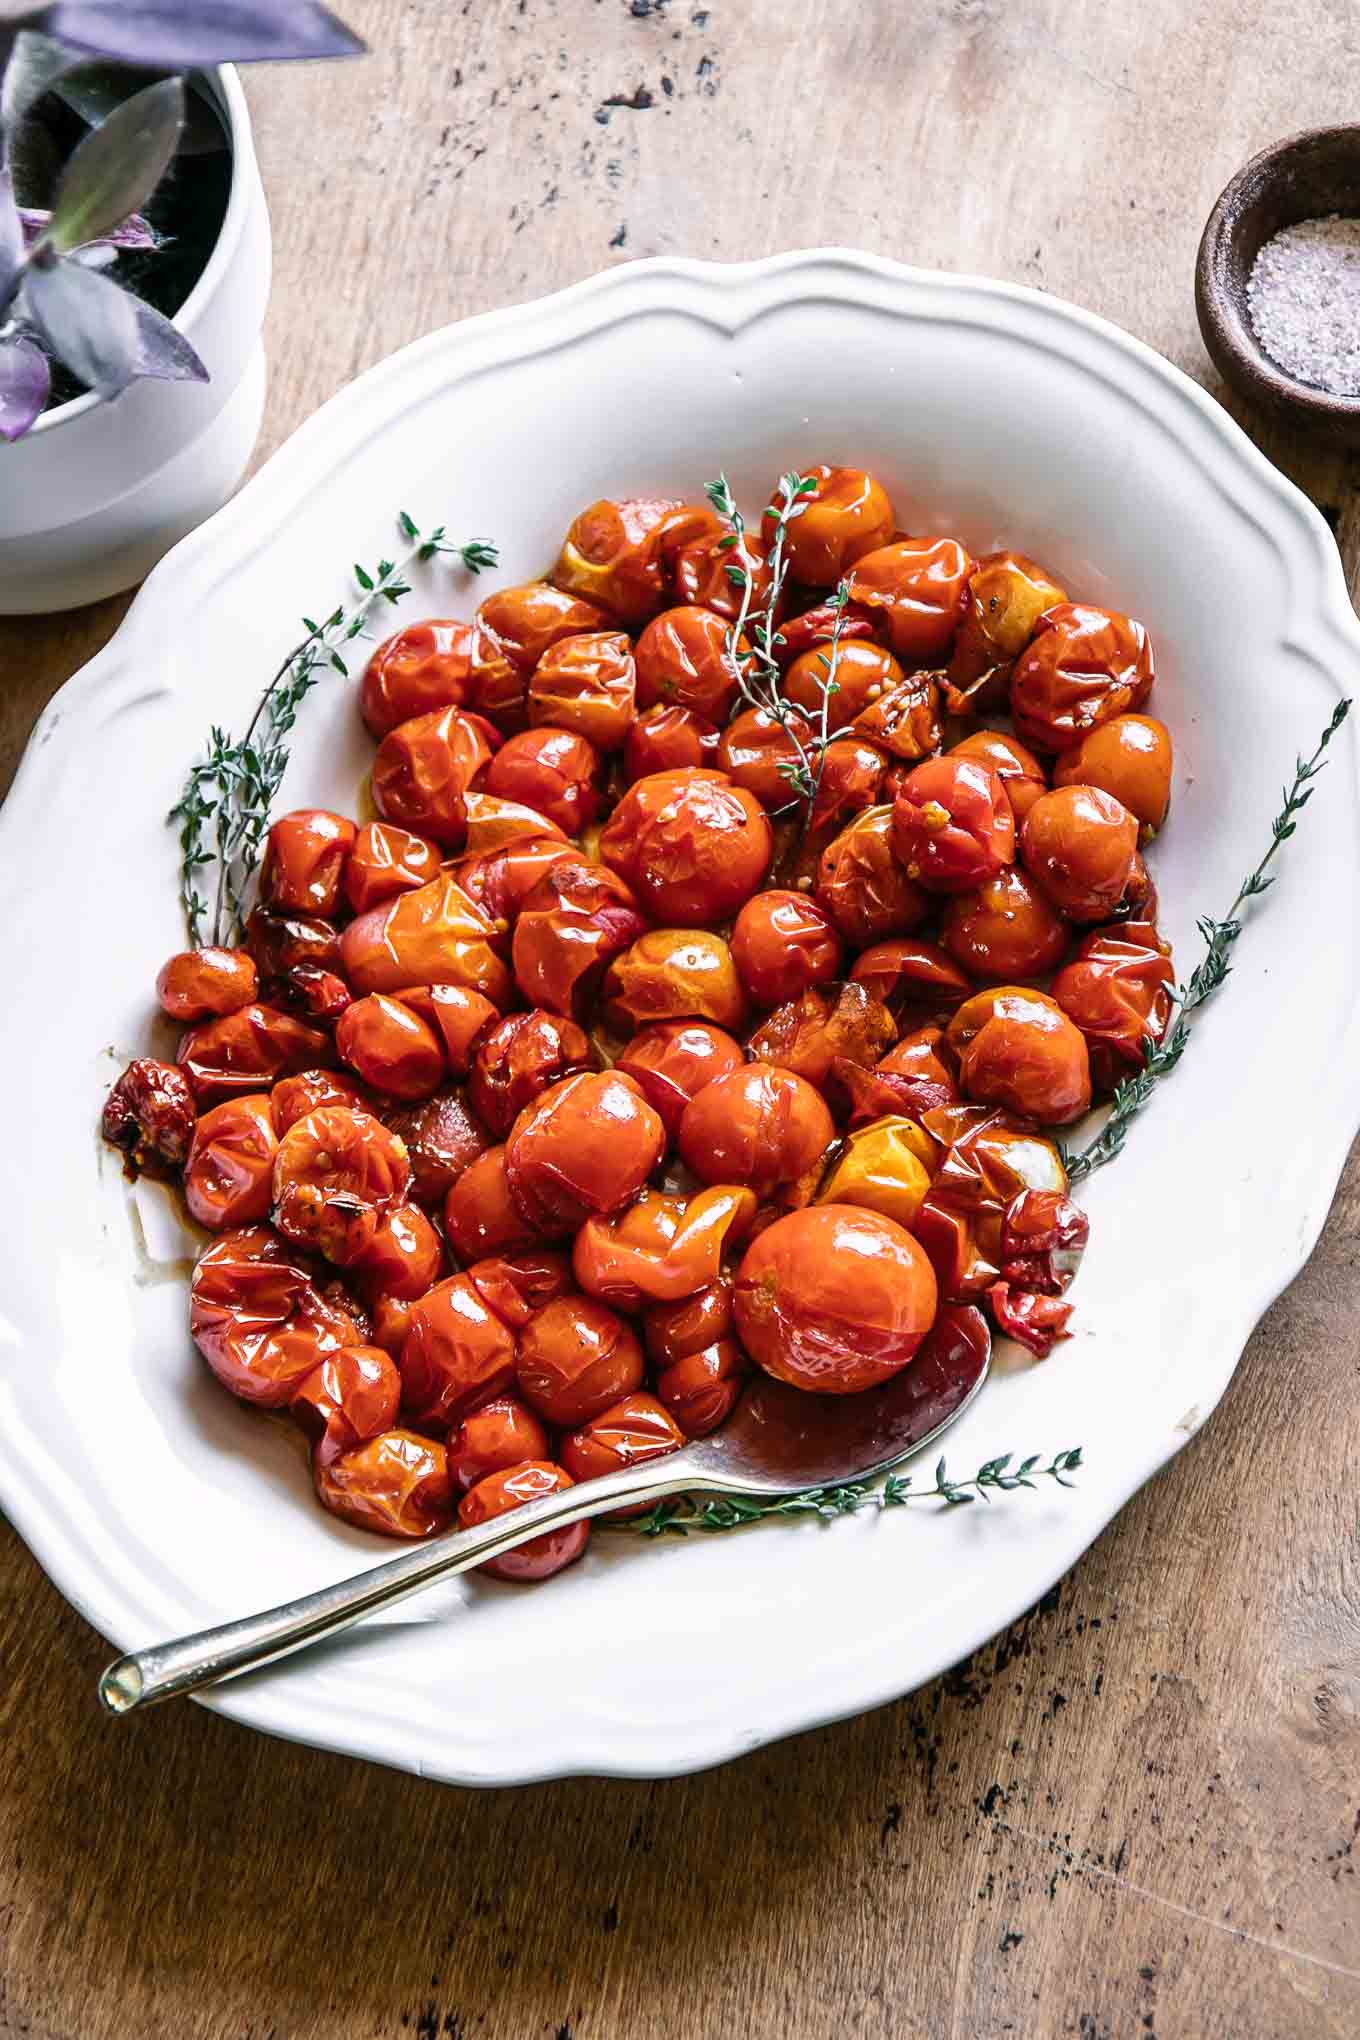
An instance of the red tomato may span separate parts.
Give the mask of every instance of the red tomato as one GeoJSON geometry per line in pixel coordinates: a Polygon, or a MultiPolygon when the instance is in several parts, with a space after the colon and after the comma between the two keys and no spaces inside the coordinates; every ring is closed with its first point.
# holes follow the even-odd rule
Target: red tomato
{"type": "Polygon", "coordinates": [[[628,732],[624,753],[624,777],[629,784],[657,773],[691,768],[713,768],[717,762],[722,731],[689,709],[672,703],[658,706],[638,715],[628,732]]]}
{"type": "Polygon", "coordinates": [[[635,1196],[662,1157],[666,1143],[663,1123],[628,1077],[611,1072],[576,1074],[552,1086],[517,1118],[506,1145],[506,1170],[511,1199],[524,1216],[548,1237],[573,1231],[590,1216],[611,1214],[635,1196]]]}
{"type": "Polygon", "coordinates": [[[241,1400],[263,1407],[282,1407],[321,1362],[342,1348],[363,1344],[354,1314],[320,1293],[311,1263],[263,1225],[222,1234],[199,1259],[192,1278],[190,1328],[195,1344],[222,1385],[241,1400]]]}
{"type": "Polygon", "coordinates": [[[758,889],[774,854],[769,822],[755,799],[714,771],[661,772],[634,783],[619,802],[600,838],[601,860],[629,883],[646,909],[657,919],[675,926],[704,926],[727,919],[758,889]]]}
{"type": "Polygon", "coordinates": [[[513,1330],[522,1330],[529,1318],[557,1297],[567,1294],[573,1287],[570,1260],[562,1253],[537,1244],[511,1253],[485,1258],[470,1265],[466,1273],[485,1303],[513,1330]]]}
{"type": "Polygon", "coordinates": [[[768,710],[758,708],[745,710],[728,723],[719,742],[716,765],[736,785],[751,794],[770,813],[788,806],[794,798],[790,775],[810,753],[814,743],[813,728],[801,715],[790,715],[786,723],[775,718],[768,710]]]}
{"type": "Polygon", "coordinates": [[[548,1432],[537,1416],[513,1395],[495,1397],[467,1415],[449,1439],[448,1456],[449,1470],[458,1489],[465,1493],[490,1474],[503,1472],[528,1460],[547,1460],[551,1449],[548,1432]]]}
{"type": "Polygon", "coordinates": [[[1045,611],[1066,601],[1066,592],[1040,567],[1023,555],[1002,551],[981,557],[969,582],[960,627],[948,671],[951,713],[963,713],[1004,704],[1004,690],[1016,658],[1024,649],[1045,611]]]}
{"type": "Polygon", "coordinates": [[[275,1133],[281,1138],[300,1120],[321,1107],[338,1105],[357,1110],[371,1111],[375,1102],[370,1093],[346,1074],[325,1070],[306,1070],[280,1080],[269,1093],[275,1133]]]}
{"type": "Polygon", "coordinates": [[[884,798],[884,786],[889,762],[885,753],[853,732],[829,743],[821,760],[820,775],[808,825],[810,834],[824,844],[831,833],[884,798]]]}
{"type": "Polygon", "coordinates": [[[150,1058],[137,1058],[131,1062],[110,1091],[101,1112],[101,1136],[128,1156],[128,1170],[165,1176],[179,1169],[188,1155],[194,1131],[196,1110],[194,1093],[181,1069],[150,1058]]]}
{"type": "MultiPolygon", "coordinates": [[[[838,582],[856,561],[890,543],[897,522],[891,501],[879,483],[863,471],[852,468],[817,466],[803,471],[803,478],[816,486],[802,495],[800,511],[785,527],[784,552],[792,577],[812,587],[828,587],[838,582]]],[[[775,542],[776,518],[768,509],[762,521],[761,536],[767,548],[775,542]]]]}
{"type": "Polygon", "coordinates": [[[738,1043],[722,1029],[696,1020],[668,1021],[642,1027],[630,1040],[615,1065],[619,1072],[630,1077],[660,1116],[670,1139],[675,1137],[685,1107],[706,1084],[743,1066],[745,1057],[738,1043]]]}
{"type": "Polygon", "coordinates": [[[846,942],[860,949],[910,931],[925,918],[929,903],[925,891],[908,876],[893,853],[893,806],[885,804],[866,807],[832,840],[821,857],[815,897],[846,942]]]}
{"type": "Polygon", "coordinates": [[[562,1463],[576,1481],[589,1481],[679,1450],[685,1439],[671,1414],[650,1394],[633,1392],[561,1441],[562,1463]]]}
{"type": "Polygon", "coordinates": [[[341,1016],[336,1029],[337,1053],[375,1090],[399,1099],[411,1100],[430,1096],[445,1078],[446,1066],[442,1044],[433,1029],[406,1004],[386,994],[371,994],[352,1003],[341,1016]]]}
{"type": "Polygon", "coordinates": [[[853,734],[894,758],[910,764],[932,756],[940,750],[942,731],[939,685],[933,675],[925,672],[912,672],[862,709],[851,726],[853,734]]]}
{"type": "Polygon", "coordinates": [[[1059,603],[1044,615],[1028,645],[1015,663],[1010,682],[1010,704],[1018,737],[1039,752],[1067,751],[1096,726],[1143,705],[1153,684],[1154,669],[1151,645],[1143,625],[1126,616],[1090,605],[1059,603]]]}
{"type": "Polygon", "coordinates": [[[490,1146],[490,1137],[469,1110],[461,1088],[447,1087],[415,1104],[384,1111],[387,1124],[405,1143],[412,1173],[409,1195],[424,1206],[440,1205],[458,1179],[490,1146]]]}
{"type": "Polygon", "coordinates": [[[751,1228],[757,1209],[756,1193],[743,1185],[715,1186],[687,1198],[647,1191],[617,1217],[588,1219],[577,1234],[573,1257],[575,1277],[588,1294],[625,1311],[636,1311],[648,1304],[676,1302],[718,1281],[724,1254],[742,1241],[751,1228]]]}
{"type": "Polygon", "coordinates": [[[675,556],[672,579],[679,603],[715,611],[726,620],[734,621],[740,612],[743,592],[730,578],[728,568],[735,567],[747,576],[752,587],[751,606],[762,609],[768,597],[771,571],[764,549],[745,532],[732,544],[733,534],[715,517],[711,528],[688,543],[675,556]]]}
{"type": "Polygon", "coordinates": [[[1044,1125],[1067,1124],[1090,1108],[1091,1094],[1089,1060],[1083,1036],[1052,998],[1023,987],[1009,986],[979,993],[959,1007],[947,1031],[948,1046],[958,1058],[959,1081],[964,1094],[979,1103],[995,1103],[1021,1117],[1044,1125]]]}
{"type": "Polygon", "coordinates": [[[461,847],[467,832],[465,793],[491,759],[491,748],[480,720],[456,708],[446,708],[401,724],[382,740],[372,770],[372,797],[380,816],[449,850],[461,847]]]}
{"type": "Polygon", "coordinates": [[[200,1105],[270,1086],[281,1076],[334,1061],[330,1038],[277,1008],[254,1002],[236,1012],[201,1025],[187,1032],[179,1044],[178,1062],[200,1105]]]}
{"type": "Polygon", "coordinates": [[[491,1147],[465,1168],[450,1187],[444,1207],[445,1226],[453,1252],[464,1262],[515,1251],[538,1242],[540,1229],[525,1218],[510,1195],[504,1145],[491,1147]]]}
{"type": "Polygon", "coordinates": [[[636,642],[637,706],[644,711],[661,705],[683,707],[711,724],[725,724],[738,693],[739,678],[728,652],[729,624],[725,618],[706,608],[681,606],[666,611],[650,623],[636,642]]]}
{"type": "Polygon", "coordinates": [[[642,1384],[644,1365],[640,1341],[616,1313],[589,1296],[564,1295],[550,1302],[527,1322],[520,1336],[516,1377],[521,1395],[541,1417],[556,1427],[573,1427],[584,1423],[642,1384]]]}
{"type": "Polygon", "coordinates": [[[1030,874],[1058,911],[1074,922],[1091,922],[1109,918],[1123,903],[1137,874],[1138,820],[1113,796],[1090,787],[1068,784],[1042,796],[1029,811],[1021,836],[1021,856],[1030,874]]]}
{"type": "Polygon", "coordinates": [[[468,696],[472,672],[473,628],[468,623],[450,619],[431,619],[408,626],[380,644],[369,659],[359,690],[360,713],[371,734],[379,742],[399,725],[421,715],[464,704],[468,696]]]}
{"type": "Polygon", "coordinates": [[[259,978],[254,961],[244,950],[210,947],[179,953],[168,960],[157,977],[156,991],[162,1010],[172,1018],[185,1023],[232,1013],[256,999],[259,978]]]}
{"type": "Polygon", "coordinates": [[[602,803],[599,756],[592,742],[574,731],[547,726],[529,729],[510,737],[493,758],[485,780],[486,790],[498,798],[525,803],[569,835],[577,836],[598,816],[602,803]]]}
{"type": "Polygon", "coordinates": [[[746,1351],[765,1371],[796,1388],[841,1394],[858,1392],[887,1380],[910,1361],[936,1316],[937,1288],[930,1262],[911,1235],[893,1221],[860,1207],[829,1204],[789,1213],[760,1233],[746,1252],[735,1280],[734,1307],[737,1330],[746,1351]]]}
{"type": "Polygon", "coordinates": [[[736,1339],[724,1338],[684,1356],[657,1374],[656,1393],[688,1439],[709,1435],[724,1423],[740,1397],[750,1365],[736,1339]]]}
{"type": "Polygon", "coordinates": [[[315,1466],[317,1497],[328,1510],[359,1526],[385,1535],[414,1539],[426,1538],[450,1526],[453,1514],[452,1495],[444,1446],[397,1427],[367,1441],[326,1466],[315,1466]]]}
{"type": "Polygon", "coordinates": [[[440,852],[432,842],[392,824],[372,821],[359,830],[345,869],[344,887],[347,904],[359,915],[406,891],[420,887],[439,875],[440,852]]]}
{"type": "Polygon", "coordinates": [[[652,614],[660,605],[665,593],[665,562],[662,547],[667,534],[701,528],[706,513],[699,511],[699,525],[693,524],[694,511],[669,499],[627,499],[616,502],[601,499],[581,512],[572,523],[550,577],[557,587],[590,599],[624,623],[636,624],[652,614]]]}
{"type": "Polygon", "coordinates": [[[285,814],[271,826],[260,873],[259,890],[261,901],[284,911],[321,916],[333,914],[339,905],[344,866],[357,834],[355,823],[330,811],[306,809],[285,814]]]}
{"type": "Polygon", "coordinates": [[[602,988],[606,1017],[623,1032],[653,1022],[690,1018],[708,1020],[723,1028],[740,1029],[746,1017],[746,1003],[732,948],[720,937],[695,928],[649,929],[611,965],[602,988]]]}
{"type": "Polygon", "coordinates": [[[406,1199],[411,1170],[404,1143],[370,1114],[337,1106],[320,1108],[290,1128],[278,1145],[273,1172],[274,1222],[285,1237],[343,1266],[354,1264],[372,1244],[381,1219],[406,1199]]]}
{"type": "Polygon", "coordinates": [[[581,852],[560,835],[547,833],[551,826],[545,820],[543,837],[517,839],[497,851],[459,861],[453,868],[453,875],[468,897],[489,916],[493,923],[511,924],[517,918],[525,902],[551,870],[563,862],[581,863],[581,852]]]}
{"type": "Polygon", "coordinates": [[[1073,957],[1052,979],[1052,997],[1081,1031],[1088,1046],[1093,1083],[1100,1092],[1109,1093],[1121,1079],[1142,1069],[1148,1048],[1163,1037],[1170,1011],[1170,991],[1175,979],[1169,949],[1154,927],[1145,922],[1129,922],[1093,931],[1083,939],[1073,957]]]}
{"type": "Polygon", "coordinates": [[[1003,781],[1018,831],[1033,804],[1048,789],[1043,768],[1036,757],[1014,738],[994,730],[979,729],[951,747],[947,755],[955,759],[968,759],[986,765],[1003,781]]]}
{"type": "Polygon", "coordinates": [[[1015,860],[1015,817],[1001,778],[981,761],[951,757],[936,758],[916,767],[906,778],[896,798],[893,814],[893,848],[909,877],[931,892],[962,892],[978,888],[1015,860]]]}
{"type": "Polygon", "coordinates": [[[507,1137],[519,1113],[557,1080],[593,1066],[595,1059],[588,1037],[575,1023],[541,1009],[509,1015],[481,1039],[473,1063],[469,1086],[469,1100],[480,1121],[499,1139],[507,1137]]]}
{"type": "Polygon", "coordinates": [[[747,1043],[749,1053],[759,1060],[792,1071],[819,1089],[826,1089],[837,1062],[847,1059],[856,1064],[872,1063],[895,1037],[896,1025],[886,1005],[863,986],[853,981],[844,984],[809,988],[800,997],[773,1010],[747,1043]]]}
{"type": "Polygon", "coordinates": [[[852,1130],[886,1115],[918,1116],[923,1112],[959,1102],[952,1057],[944,1045],[944,1031],[937,1025],[926,1025],[909,1032],[870,1068],[841,1059],[834,1065],[835,1075],[852,1097],[848,1123],[852,1130]]]}
{"type": "Polygon", "coordinates": [[[409,1334],[400,1356],[403,1404],[412,1423],[420,1429],[443,1433],[468,1411],[510,1388],[514,1376],[515,1340],[507,1325],[490,1309],[466,1274],[456,1274],[438,1283],[411,1307],[409,1334]]]}
{"type": "Polygon", "coordinates": [[[852,981],[862,984],[867,992],[896,1011],[903,1008],[926,1013],[949,1013],[971,989],[968,979],[941,946],[911,937],[881,942],[862,952],[852,968],[852,981]]]}
{"type": "Polygon", "coordinates": [[[850,598],[877,616],[898,659],[923,664],[943,660],[951,650],[961,621],[968,585],[977,563],[955,539],[920,537],[889,543],[857,560],[848,577],[850,598]]]}
{"type": "Polygon", "coordinates": [[[664,1369],[690,1354],[702,1351],[718,1341],[731,1339],[734,1328],[731,1279],[725,1274],[692,1295],[673,1303],[656,1303],[646,1310],[643,1320],[644,1341],[648,1357],[656,1368],[664,1369]]]}
{"type": "MultiPolygon", "coordinates": [[[[464,1496],[457,1512],[460,1528],[469,1529],[530,1502],[573,1486],[572,1478],[562,1467],[543,1461],[530,1461],[488,1474],[464,1496]]],[[[579,1558],[588,1544],[590,1525],[584,1520],[537,1536],[483,1564],[477,1569],[503,1581],[531,1582],[549,1578],[579,1558]]]]}
{"type": "Polygon", "coordinates": [[[527,698],[530,726],[547,725],[577,733],[601,753],[622,748],[633,720],[636,702],[636,669],[632,645],[626,632],[587,632],[561,639],[545,653],[534,671],[527,698]]]}
{"type": "Polygon", "coordinates": [[[1060,754],[1054,765],[1054,787],[1081,785],[1096,788],[1115,798],[1135,817],[1144,831],[1160,829],[1169,807],[1173,759],[1172,741],[1166,726],[1154,718],[1137,715],[1119,715],[1090,729],[1071,749],[1060,754]]]}
{"type": "Polygon", "coordinates": [[[476,615],[472,681],[474,706],[506,732],[525,727],[529,678],[550,647],[565,638],[609,627],[605,610],[544,581],[497,591],[481,604],[476,615]]]}
{"type": "Polygon", "coordinates": [[[187,1161],[184,1179],[185,1198],[191,1215],[202,1225],[217,1231],[267,1218],[271,1207],[273,1162],[278,1143],[267,1093],[228,1099],[198,1119],[187,1161]]]}
{"type": "Polygon", "coordinates": [[[388,1353],[371,1346],[350,1346],[328,1355],[299,1385],[290,1399],[289,1410],[310,1440],[316,1465],[328,1465],[357,1445],[391,1428],[397,1421],[400,1393],[400,1376],[388,1353]]]}
{"type": "Polygon", "coordinates": [[[460,1077],[468,1074],[473,1056],[487,1034],[499,1024],[501,1016],[497,1007],[482,994],[460,985],[437,984],[429,987],[408,987],[402,992],[401,1003],[421,1018],[433,1031],[440,1041],[451,1073],[460,1077]]]}
{"type": "Polygon", "coordinates": [[[948,900],[941,927],[941,945],[977,981],[1012,982],[1043,975],[1054,968],[1066,951],[1070,930],[1032,880],[1016,867],[1008,866],[973,892],[956,894],[948,900]]]}
{"type": "Polygon", "coordinates": [[[440,1237],[423,1211],[413,1204],[403,1204],[383,1215],[371,1242],[353,1265],[353,1273],[362,1294],[372,1306],[386,1295],[409,1303],[424,1295],[438,1280],[443,1270],[444,1252],[440,1237]]]}
{"type": "Polygon", "coordinates": [[[607,965],[645,931],[646,923],[628,886],[612,871],[577,858],[555,862],[525,900],[515,924],[512,951],[516,981],[525,1000],[565,1017],[587,1018],[607,965]]]}
{"type": "Polygon", "coordinates": [[[501,1008],[510,1003],[513,991],[509,973],[496,951],[497,935],[494,923],[446,871],[436,879],[356,918],[344,931],[341,947],[343,969],[355,993],[398,992],[417,985],[455,984],[480,992],[501,1008]]]}
{"type": "Polygon", "coordinates": [[[795,891],[767,890],[756,895],[741,908],[733,928],[731,956],[746,990],[757,1004],[768,1007],[798,997],[805,989],[837,978],[843,962],[842,943],[826,910],[809,895],[795,891]]]}
{"type": "Polygon", "coordinates": [[[834,1123],[823,1099],[809,1083],[791,1071],[757,1061],[714,1081],[696,1096],[682,1116],[678,1145],[687,1166],[706,1183],[748,1185],[762,1198],[779,1186],[797,1180],[822,1159],[835,1137],[834,1123]]]}

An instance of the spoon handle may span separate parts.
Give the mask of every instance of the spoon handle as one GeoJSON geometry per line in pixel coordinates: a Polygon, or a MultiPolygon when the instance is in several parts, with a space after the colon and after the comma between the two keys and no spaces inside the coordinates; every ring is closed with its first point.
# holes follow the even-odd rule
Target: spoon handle
{"type": "MultiPolygon", "coordinates": [[[[335,1634],[368,1615],[426,1587],[508,1551],[533,1537],[628,1503],[650,1503],[677,1491],[677,1460],[672,1455],[540,1498],[477,1526],[442,1536],[367,1571],[265,1611],[124,1655],[108,1666],[99,1680],[99,1697],[110,1714],[122,1715],[238,1675],[335,1634]]],[[[721,1487],[721,1480],[688,1475],[680,1483],[691,1489],[721,1487]]]]}

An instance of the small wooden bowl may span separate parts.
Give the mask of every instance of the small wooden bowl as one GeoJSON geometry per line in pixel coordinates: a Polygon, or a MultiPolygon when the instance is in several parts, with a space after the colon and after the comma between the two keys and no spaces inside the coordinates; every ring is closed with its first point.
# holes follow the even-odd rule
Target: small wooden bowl
{"type": "Polygon", "coordinates": [[[1360,216],[1360,126],[1349,125],[1306,131],[1280,142],[1251,159],[1225,187],[1207,221],[1198,250],[1195,286],[1197,316],[1206,348],[1221,373],[1245,398],[1294,424],[1325,432],[1335,441],[1360,445],[1360,396],[1335,396],[1298,381],[1270,358],[1258,343],[1248,318],[1247,285],[1256,256],[1263,244],[1281,229],[1305,219],[1334,214],[1360,216]]]}

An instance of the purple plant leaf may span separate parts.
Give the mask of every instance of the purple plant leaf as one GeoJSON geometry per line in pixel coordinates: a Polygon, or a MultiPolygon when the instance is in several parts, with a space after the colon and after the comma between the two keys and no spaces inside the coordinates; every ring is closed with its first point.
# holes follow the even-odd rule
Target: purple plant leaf
{"type": "Polygon", "coordinates": [[[136,93],[83,138],[65,165],[54,199],[46,238],[59,255],[103,237],[134,213],[154,192],[173,158],[183,119],[183,81],[170,77],[136,93]]]}
{"type": "Polygon", "coordinates": [[[326,8],[312,0],[59,0],[48,10],[44,25],[50,34],[76,49],[134,64],[177,69],[221,63],[356,55],[367,46],[326,8]]]}
{"type": "Polygon", "coordinates": [[[49,364],[41,349],[21,334],[0,339],[0,437],[12,443],[25,434],[41,413],[47,400],[50,384],[49,364]]]}
{"type": "Polygon", "coordinates": [[[0,164],[0,322],[13,295],[22,266],[25,252],[25,237],[21,214],[14,201],[12,180],[7,166],[0,164]]]}
{"type": "MultiPolygon", "coordinates": [[[[144,252],[154,252],[162,246],[162,239],[142,214],[134,213],[112,230],[85,246],[144,252]]],[[[32,247],[42,236],[51,221],[51,213],[41,209],[20,207],[18,211],[26,247],[32,247]]]]}
{"type": "Polygon", "coordinates": [[[24,117],[64,72],[71,69],[79,60],[47,36],[32,29],[22,29],[16,36],[0,82],[0,124],[13,135],[24,117]]]}
{"type": "Polygon", "coordinates": [[[115,398],[131,381],[142,378],[208,381],[208,371],[185,336],[169,320],[95,270],[70,260],[31,264],[25,276],[23,299],[52,352],[80,379],[105,398],[115,398]]]}

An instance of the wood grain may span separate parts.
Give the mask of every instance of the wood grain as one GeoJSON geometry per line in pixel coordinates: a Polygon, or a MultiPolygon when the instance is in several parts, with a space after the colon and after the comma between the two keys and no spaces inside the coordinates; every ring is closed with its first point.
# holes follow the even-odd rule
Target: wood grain
{"type": "MultiPolygon", "coordinates": [[[[694,1779],[651,1785],[579,1781],[492,1796],[453,1791],[263,1740],[187,1706],[114,1727],[95,1715],[92,1681],[106,1653],[11,1536],[0,1543],[0,2033],[44,2040],[559,2040],[870,2036],[1346,2036],[1360,2029],[1360,1587],[1354,1469],[1360,1454],[1360,1166],[1353,1160],[1314,1260],[1259,1330],[1216,1417],[1038,1609],[950,1676],[902,1702],[694,1779]]],[[[1236,164],[1283,132],[1352,115],[1360,97],[1360,30],[1328,0],[1145,0],[1136,8],[1101,0],[706,0],[348,0],[374,52],[351,67],[275,70],[249,79],[277,236],[265,453],[347,377],[435,323],[561,285],[612,261],[664,251],[732,257],[833,240],[1041,285],[1114,317],[1222,393],[1194,330],[1190,277],[1200,222],[1236,164]]],[[[0,624],[0,773],[5,784],[43,702],[118,623],[119,602],[64,619],[0,624]]],[[[1324,506],[1360,585],[1360,503],[1353,460],[1244,419],[1266,450],[1324,506]]]]}

